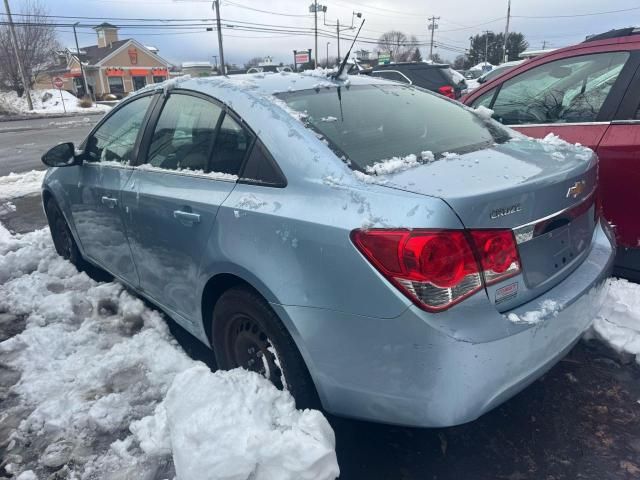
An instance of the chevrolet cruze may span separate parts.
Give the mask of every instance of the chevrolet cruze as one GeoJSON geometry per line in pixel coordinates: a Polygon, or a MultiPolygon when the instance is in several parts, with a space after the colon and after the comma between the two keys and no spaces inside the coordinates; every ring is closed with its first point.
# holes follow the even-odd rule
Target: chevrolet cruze
{"type": "Polygon", "coordinates": [[[118,105],[97,125],[81,145],[60,144],[42,156],[49,168],[41,195],[57,252],[81,267],[98,266],[165,312],[211,348],[220,369],[242,367],[262,373],[280,388],[289,389],[299,407],[321,406],[330,413],[386,423],[431,427],[453,425],[472,420],[518,392],[557,362],[578,340],[602,302],[615,246],[597,207],[597,158],[590,150],[550,137],[540,142],[519,136],[478,112],[420,88],[364,76],[343,79],[283,72],[202,79],[184,79],[145,89],[118,105]]]}

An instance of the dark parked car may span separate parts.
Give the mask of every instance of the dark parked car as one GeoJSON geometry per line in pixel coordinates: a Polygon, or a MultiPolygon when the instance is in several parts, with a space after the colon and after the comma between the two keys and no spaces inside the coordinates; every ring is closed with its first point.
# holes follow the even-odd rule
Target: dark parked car
{"type": "Polygon", "coordinates": [[[396,63],[384,65],[379,65],[363,73],[382,78],[416,86],[432,91],[453,99],[459,99],[467,87],[463,77],[445,64],[435,64],[412,62],[406,62],[404,63],[396,63]]]}
{"type": "Polygon", "coordinates": [[[530,60],[487,82],[464,98],[463,103],[475,107],[484,106],[493,110],[495,119],[529,136],[540,138],[553,133],[572,143],[578,142],[596,151],[600,159],[600,194],[604,215],[616,228],[619,246],[616,274],[635,280],[640,280],[640,218],[636,210],[640,202],[640,83],[640,29],[626,28],[595,36],[579,44],[557,50],[530,60]]]}

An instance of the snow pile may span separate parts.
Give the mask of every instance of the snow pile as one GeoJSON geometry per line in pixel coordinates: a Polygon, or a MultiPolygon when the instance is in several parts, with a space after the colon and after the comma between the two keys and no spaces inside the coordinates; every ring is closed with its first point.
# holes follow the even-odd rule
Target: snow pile
{"type": "Polygon", "coordinates": [[[40,192],[43,179],[46,171],[31,170],[31,171],[19,174],[11,173],[8,175],[0,177],[0,200],[6,200],[40,192]]]}
{"type": "Polygon", "coordinates": [[[479,106],[473,110],[480,118],[486,121],[488,121],[492,119],[494,112],[493,110],[482,105],[479,106]]]}
{"type": "Polygon", "coordinates": [[[162,455],[172,450],[178,478],[193,480],[216,478],[225,479],[307,479],[311,480],[334,479],[339,475],[334,448],[335,440],[333,430],[319,411],[297,411],[292,396],[277,389],[263,377],[257,374],[238,370],[228,372],[224,375],[211,373],[205,366],[194,366],[176,377],[163,403],[158,406],[154,415],[133,424],[130,428],[140,440],[142,449],[150,455],[162,455]]]}
{"type": "Polygon", "coordinates": [[[591,333],[608,344],[618,352],[636,356],[636,361],[640,364],[640,285],[632,283],[622,279],[609,279],[609,299],[603,306],[593,324],[591,333]]]}
{"type": "Polygon", "coordinates": [[[395,157],[377,162],[370,166],[366,166],[366,172],[370,174],[381,175],[386,175],[395,173],[409,169],[420,165],[415,154],[410,154],[403,157],[395,157]]]}
{"type": "Polygon", "coordinates": [[[254,478],[333,478],[338,474],[333,433],[322,415],[314,411],[297,412],[289,393],[279,391],[262,378],[242,370],[214,373],[187,357],[171,335],[161,314],[147,307],[117,283],[97,283],[56,254],[47,228],[24,235],[12,235],[0,224],[0,313],[26,325],[23,332],[0,343],[0,360],[5,372],[15,372],[15,384],[4,382],[5,392],[0,430],[7,433],[5,471],[21,478],[49,478],[53,471],[57,478],[142,478],[174,478],[173,454],[180,479],[215,478],[245,478],[254,471],[254,478]],[[232,477],[233,472],[248,472],[244,477],[232,477]],[[248,449],[248,442],[260,440],[248,449]]]}
{"type": "MultiPolygon", "coordinates": [[[[166,169],[148,164],[143,164],[136,167],[138,169],[142,170],[166,173],[173,173],[171,174],[179,173],[183,175],[202,176],[216,180],[235,181],[239,180],[237,175],[236,175],[219,172],[208,172],[206,174],[203,170],[185,169],[178,168],[176,169],[166,169]]],[[[122,164],[118,162],[114,162],[121,167],[122,164]]],[[[100,162],[104,164],[106,162],[100,162]]]]}
{"type": "Polygon", "coordinates": [[[508,314],[507,319],[513,323],[518,324],[529,324],[534,325],[539,323],[548,317],[557,315],[560,308],[560,305],[556,302],[552,300],[544,300],[540,305],[540,309],[523,313],[525,314],[519,315],[512,313],[508,314]]]}
{"type": "Polygon", "coordinates": [[[34,110],[28,110],[28,104],[25,96],[19,98],[16,91],[0,92],[0,108],[14,114],[54,114],[69,113],[105,112],[109,111],[111,107],[104,105],[95,104],[87,108],[83,108],[78,105],[79,99],[69,92],[62,90],[62,97],[64,101],[64,106],[60,95],[60,91],[56,89],[45,89],[43,90],[31,90],[31,96],[34,110]]]}
{"type": "Polygon", "coordinates": [[[585,147],[578,143],[572,144],[562,139],[557,134],[549,133],[542,139],[536,139],[543,147],[544,151],[552,154],[556,160],[560,160],[564,159],[564,153],[571,153],[581,160],[587,161],[591,159],[593,155],[593,151],[589,148],[585,147]],[[563,155],[561,159],[557,154],[563,155]]]}

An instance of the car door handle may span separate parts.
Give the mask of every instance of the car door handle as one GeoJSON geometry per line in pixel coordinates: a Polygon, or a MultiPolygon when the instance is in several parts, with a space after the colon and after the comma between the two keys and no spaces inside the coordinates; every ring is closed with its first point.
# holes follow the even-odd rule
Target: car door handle
{"type": "Polygon", "coordinates": [[[118,202],[119,201],[115,198],[105,196],[101,196],[101,203],[105,205],[110,208],[113,208],[117,206],[118,202]]]}
{"type": "Polygon", "coordinates": [[[174,219],[175,218],[182,222],[181,223],[189,225],[189,224],[200,223],[200,215],[195,213],[188,212],[180,210],[177,210],[173,212],[174,219]]]}

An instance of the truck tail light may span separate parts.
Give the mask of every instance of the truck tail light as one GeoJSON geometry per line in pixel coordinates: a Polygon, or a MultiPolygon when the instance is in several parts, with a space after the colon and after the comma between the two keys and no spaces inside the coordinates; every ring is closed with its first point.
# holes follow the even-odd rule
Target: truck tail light
{"type": "Polygon", "coordinates": [[[356,229],[351,232],[352,242],[365,257],[380,273],[418,306],[427,311],[436,312],[448,309],[483,288],[483,274],[488,284],[494,283],[520,272],[520,264],[514,237],[510,230],[485,230],[469,231],[461,230],[393,229],[356,229]]]}
{"type": "Polygon", "coordinates": [[[448,85],[446,85],[438,88],[438,92],[442,95],[449,98],[454,99],[455,99],[455,91],[453,87],[448,85]]]}

